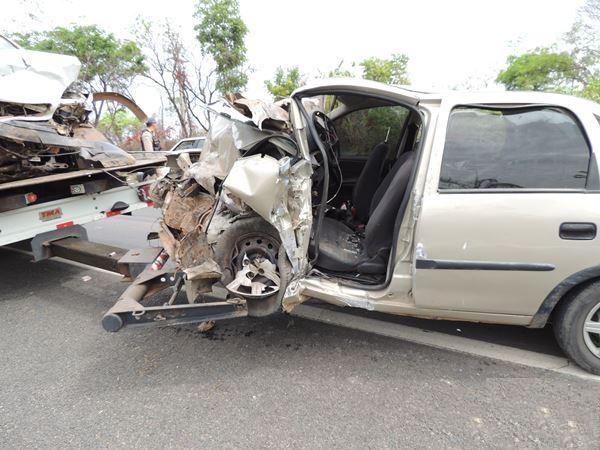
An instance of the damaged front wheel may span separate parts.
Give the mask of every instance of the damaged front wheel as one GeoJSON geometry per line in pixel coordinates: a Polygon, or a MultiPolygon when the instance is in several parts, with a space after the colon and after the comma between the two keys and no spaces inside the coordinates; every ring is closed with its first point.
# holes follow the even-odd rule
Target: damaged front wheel
{"type": "Polygon", "coordinates": [[[246,299],[249,316],[264,316],[272,314],[281,309],[281,303],[287,283],[291,274],[291,265],[284,250],[276,229],[260,217],[251,217],[238,220],[234,222],[220,234],[214,249],[215,260],[222,269],[222,281],[229,291],[246,299]]]}

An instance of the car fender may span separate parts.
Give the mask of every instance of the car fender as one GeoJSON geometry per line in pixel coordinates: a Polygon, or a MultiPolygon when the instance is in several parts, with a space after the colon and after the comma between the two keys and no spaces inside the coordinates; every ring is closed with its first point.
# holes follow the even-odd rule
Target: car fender
{"type": "Polygon", "coordinates": [[[577,272],[564,279],[557,285],[553,289],[546,297],[535,314],[529,326],[531,328],[542,328],[546,325],[549,318],[554,309],[561,299],[575,288],[595,279],[600,278],[600,265],[593,266],[577,272]]]}

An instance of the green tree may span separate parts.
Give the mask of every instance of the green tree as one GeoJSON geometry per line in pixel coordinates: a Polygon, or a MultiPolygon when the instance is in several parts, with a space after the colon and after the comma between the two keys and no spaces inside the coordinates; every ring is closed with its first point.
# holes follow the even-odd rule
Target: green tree
{"type": "Polygon", "coordinates": [[[98,124],[98,129],[102,132],[116,145],[123,146],[127,140],[137,134],[143,128],[143,124],[125,108],[116,108],[115,111],[110,114],[103,115],[98,124]]]}
{"type": "Polygon", "coordinates": [[[338,64],[334,69],[329,71],[327,76],[331,78],[332,77],[352,77],[353,73],[348,69],[344,67],[344,62],[345,61],[341,60],[338,64]]]}
{"type": "MultiPolygon", "coordinates": [[[[28,49],[76,56],[81,61],[81,67],[79,79],[93,92],[112,91],[126,93],[135,77],[142,74],[147,70],[142,52],[135,42],[117,39],[114,35],[103,30],[94,25],[89,26],[57,27],[51,30],[17,34],[13,36],[19,45],[28,49]]],[[[97,126],[104,109],[104,101],[94,105],[95,122],[97,126]]]]}
{"type": "Polygon", "coordinates": [[[504,85],[508,90],[563,91],[575,88],[576,84],[584,81],[573,56],[566,51],[558,52],[548,48],[538,48],[533,51],[517,55],[510,55],[507,60],[507,67],[499,73],[496,81],[504,85]]]}
{"type": "Polygon", "coordinates": [[[240,14],[238,0],[200,0],[197,5],[195,15],[198,22],[195,28],[202,53],[211,57],[214,61],[216,67],[215,71],[217,76],[216,87],[223,94],[240,90],[246,86],[248,80],[246,64],[246,54],[245,37],[248,30],[240,14]]]}
{"type": "Polygon", "coordinates": [[[600,78],[593,78],[588,81],[586,85],[581,91],[578,95],[591,100],[600,103],[600,78]]]}
{"type": "Polygon", "coordinates": [[[511,55],[507,61],[507,67],[499,73],[496,81],[503,84],[508,90],[530,90],[563,92],[584,97],[600,102],[600,0],[587,0],[578,12],[576,20],[569,31],[558,45],[561,50],[554,48],[540,48],[518,55],[511,55]]]}
{"type": "Polygon", "coordinates": [[[393,54],[390,59],[385,59],[372,57],[364,60],[358,64],[362,69],[362,78],[389,84],[401,85],[410,83],[406,72],[409,59],[405,54],[393,54]]]}
{"type": "MultiPolygon", "coordinates": [[[[406,55],[397,53],[386,59],[372,57],[362,61],[359,65],[362,69],[362,78],[366,79],[394,85],[402,85],[409,84],[407,72],[407,67],[409,59],[406,55]]],[[[383,107],[379,108],[366,109],[364,113],[365,129],[368,130],[367,137],[371,143],[366,151],[370,151],[371,144],[374,144],[382,140],[388,129],[399,129],[407,116],[407,111],[405,108],[383,107]]]]}
{"type": "Polygon", "coordinates": [[[289,68],[277,67],[273,80],[265,81],[265,85],[268,91],[277,99],[288,97],[290,96],[292,92],[303,84],[302,76],[298,66],[294,66],[289,68]]]}
{"type": "Polygon", "coordinates": [[[145,72],[144,58],[137,44],[131,41],[118,39],[112,34],[100,29],[95,25],[88,26],[58,27],[48,31],[34,32],[14,35],[18,44],[28,49],[65,54],[76,56],[81,62],[80,80],[86,83],[94,90],[100,91],[113,90],[124,90],[129,87],[133,78],[145,72]]]}

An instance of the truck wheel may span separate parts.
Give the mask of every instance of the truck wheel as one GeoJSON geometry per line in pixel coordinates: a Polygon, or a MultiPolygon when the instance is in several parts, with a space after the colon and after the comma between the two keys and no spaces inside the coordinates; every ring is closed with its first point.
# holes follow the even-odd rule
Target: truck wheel
{"type": "Polygon", "coordinates": [[[252,286],[241,285],[235,289],[235,293],[246,299],[249,315],[257,317],[270,315],[281,310],[281,304],[287,284],[291,276],[291,266],[280,240],[279,234],[275,228],[263,219],[257,216],[238,220],[234,222],[220,234],[214,249],[215,260],[221,268],[222,272],[221,280],[224,286],[228,286],[238,275],[242,271],[252,282],[252,286]],[[260,293],[252,290],[257,287],[265,286],[260,293]],[[258,267],[252,272],[248,267],[258,267]],[[278,286],[274,279],[279,279],[278,286]],[[271,290],[273,295],[267,295],[271,290]]]}
{"type": "Polygon", "coordinates": [[[567,356],[585,370],[600,376],[600,282],[595,282],[576,292],[569,300],[559,306],[553,325],[556,338],[560,346],[567,356]]]}

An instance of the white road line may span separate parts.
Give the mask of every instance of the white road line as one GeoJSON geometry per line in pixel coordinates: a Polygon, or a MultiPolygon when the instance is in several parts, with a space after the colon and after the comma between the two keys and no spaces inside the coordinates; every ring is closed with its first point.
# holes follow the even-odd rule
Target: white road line
{"type": "Polygon", "coordinates": [[[554,356],[481,341],[469,338],[425,330],[400,324],[373,319],[307,305],[299,305],[292,311],[292,315],[321,322],[345,327],[442,349],[499,360],[531,367],[539,368],[600,382],[600,377],[587,373],[563,357],[554,356]]]}
{"type": "MultiPolygon", "coordinates": [[[[100,268],[73,261],[59,257],[52,257],[51,260],[74,266],[80,268],[93,271],[115,276],[120,278],[124,277],[122,275],[117,273],[100,268]]],[[[0,247],[2,249],[21,254],[29,256],[33,258],[33,253],[25,250],[11,247],[3,246],[5,247],[0,247]]]]}

